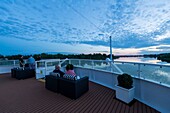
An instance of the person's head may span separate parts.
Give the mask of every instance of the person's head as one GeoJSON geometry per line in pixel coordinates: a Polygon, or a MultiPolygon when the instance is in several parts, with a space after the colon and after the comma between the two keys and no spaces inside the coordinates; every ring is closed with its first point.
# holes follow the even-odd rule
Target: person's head
{"type": "Polygon", "coordinates": [[[20,58],[23,58],[23,55],[20,55],[20,58]]]}
{"type": "Polygon", "coordinates": [[[73,66],[74,65],[70,64],[70,70],[73,70],[73,66]]]}
{"type": "Polygon", "coordinates": [[[56,70],[60,70],[60,66],[58,65],[56,65],[55,68],[56,70]]]}
{"type": "Polygon", "coordinates": [[[68,64],[66,67],[67,72],[69,70],[73,70],[73,65],[72,64],[68,64]]]}

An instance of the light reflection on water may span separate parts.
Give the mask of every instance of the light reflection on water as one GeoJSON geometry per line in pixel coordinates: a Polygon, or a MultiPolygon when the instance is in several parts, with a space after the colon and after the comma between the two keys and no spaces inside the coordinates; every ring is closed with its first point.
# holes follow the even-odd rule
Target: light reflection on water
{"type": "Polygon", "coordinates": [[[164,62],[160,61],[162,60],[158,60],[155,58],[151,58],[137,57],[120,57],[120,58],[113,60],[115,61],[119,61],[132,62],[136,62],[145,63],[158,64],[170,65],[170,63],[164,62]]]}

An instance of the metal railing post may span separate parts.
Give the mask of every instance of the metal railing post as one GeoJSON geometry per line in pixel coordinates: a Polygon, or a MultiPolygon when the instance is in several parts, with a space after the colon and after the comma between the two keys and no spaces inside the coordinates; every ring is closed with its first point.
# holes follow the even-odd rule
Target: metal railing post
{"type": "Polygon", "coordinates": [[[138,73],[138,77],[141,78],[141,66],[142,65],[138,64],[138,68],[137,73],[138,73]]]}
{"type": "Polygon", "coordinates": [[[35,71],[37,68],[37,60],[35,63],[35,71]]]}
{"type": "Polygon", "coordinates": [[[47,62],[45,60],[45,76],[47,73],[47,62]]]}
{"type": "Polygon", "coordinates": [[[14,59],[13,63],[14,67],[16,67],[16,63],[14,59]]]}
{"type": "Polygon", "coordinates": [[[113,62],[109,61],[110,65],[110,70],[112,73],[112,63],[113,62]]]}
{"type": "Polygon", "coordinates": [[[71,64],[71,59],[69,59],[69,64],[71,64]]]}
{"type": "Polygon", "coordinates": [[[94,61],[92,59],[92,69],[94,69],[94,61]]]}
{"type": "Polygon", "coordinates": [[[81,60],[77,60],[79,61],[79,66],[81,66],[81,60]]]}

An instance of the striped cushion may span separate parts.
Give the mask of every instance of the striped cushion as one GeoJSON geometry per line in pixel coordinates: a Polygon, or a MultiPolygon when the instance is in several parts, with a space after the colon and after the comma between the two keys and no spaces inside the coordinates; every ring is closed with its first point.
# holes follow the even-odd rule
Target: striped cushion
{"type": "Polygon", "coordinates": [[[77,77],[72,75],[66,74],[64,74],[63,77],[64,78],[72,80],[77,80],[77,77]]]}

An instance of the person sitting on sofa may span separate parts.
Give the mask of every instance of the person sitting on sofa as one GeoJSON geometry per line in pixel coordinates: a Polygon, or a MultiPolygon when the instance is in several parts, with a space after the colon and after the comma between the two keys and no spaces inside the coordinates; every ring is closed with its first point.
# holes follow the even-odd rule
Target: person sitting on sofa
{"type": "Polygon", "coordinates": [[[74,76],[76,76],[76,74],[73,69],[75,67],[71,64],[68,64],[66,67],[66,74],[74,76]]]}
{"type": "Polygon", "coordinates": [[[60,70],[60,66],[58,65],[56,65],[55,68],[56,69],[52,71],[55,73],[59,73],[60,74],[60,78],[61,76],[62,78],[65,73],[60,70]]]}

